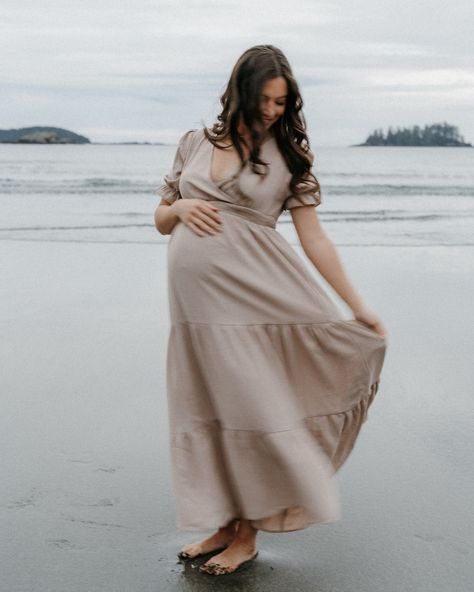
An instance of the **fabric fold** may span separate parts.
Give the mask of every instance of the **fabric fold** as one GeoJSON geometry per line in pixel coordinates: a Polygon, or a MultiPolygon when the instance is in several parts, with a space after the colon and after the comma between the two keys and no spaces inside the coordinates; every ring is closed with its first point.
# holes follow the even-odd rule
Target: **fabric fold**
{"type": "Polygon", "coordinates": [[[385,350],[384,340],[356,321],[341,320],[311,325],[217,325],[178,323],[171,327],[168,355],[170,445],[179,529],[197,530],[218,527],[238,516],[251,520],[254,527],[271,532],[302,529],[310,524],[336,521],[340,518],[339,495],[334,476],[352,450],[378,389],[385,350]]]}

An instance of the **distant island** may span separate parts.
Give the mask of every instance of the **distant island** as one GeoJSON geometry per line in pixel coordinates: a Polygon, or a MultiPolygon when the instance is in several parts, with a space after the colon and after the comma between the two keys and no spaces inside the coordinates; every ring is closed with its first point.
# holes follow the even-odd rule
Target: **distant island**
{"type": "Polygon", "coordinates": [[[143,145],[165,145],[160,142],[155,143],[151,142],[92,142],[86,137],[65,129],[61,128],[45,126],[35,126],[16,129],[0,130],[0,143],[43,144],[103,144],[107,145],[112,144],[143,145]]]}
{"type": "Polygon", "coordinates": [[[90,140],[86,137],[75,133],[65,129],[54,127],[35,126],[25,128],[4,130],[0,130],[0,143],[14,143],[37,144],[91,144],[90,140]]]}
{"type": "Polygon", "coordinates": [[[403,146],[458,147],[472,147],[472,144],[464,142],[464,136],[461,136],[457,127],[444,122],[426,125],[422,128],[417,125],[410,128],[398,128],[394,130],[389,126],[386,137],[381,129],[376,130],[368,136],[365,142],[361,144],[356,144],[351,146],[403,146]]]}

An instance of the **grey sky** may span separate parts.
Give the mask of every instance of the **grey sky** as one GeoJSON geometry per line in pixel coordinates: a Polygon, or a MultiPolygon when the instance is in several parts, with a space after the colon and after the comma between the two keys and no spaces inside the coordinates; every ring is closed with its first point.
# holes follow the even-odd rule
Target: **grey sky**
{"type": "Polygon", "coordinates": [[[248,46],[271,42],[286,53],[301,89],[310,138],[313,145],[343,145],[363,141],[372,129],[447,121],[459,127],[466,140],[474,143],[474,80],[472,28],[472,0],[458,0],[454,3],[437,0],[376,0],[323,2],[304,0],[260,2],[225,0],[152,1],[148,0],[83,0],[79,3],[54,0],[3,0],[0,23],[1,104],[0,129],[50,124],[67,128],[97,141],[143,140],[175,142],[179,134],[203,121],[210,126],[219,110],[219,98],[237,58],[248,46]]]}

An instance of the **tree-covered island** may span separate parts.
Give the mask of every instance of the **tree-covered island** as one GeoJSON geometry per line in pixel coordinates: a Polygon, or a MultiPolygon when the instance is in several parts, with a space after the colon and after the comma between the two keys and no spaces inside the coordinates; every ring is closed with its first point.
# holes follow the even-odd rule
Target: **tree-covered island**
{"type": "Polygon", "coordinates": [[[17,144],[114,144],[147,145],[166,145],[161,142],[140,142],[136,141],[120,142],[92,142],[89,138],[66,129],[48,126],[34,126],[14,129],[0,129],[0,143],[17,144]]]}
{"type": "Polygon", "coordinates": [[[86,137],[65,129],[61,128],[46,126],[35,126],[31,127],[21,128],[16,129],[0,130],[0,143],[44,144],[89,144],[90,140],[86,137]]]}
{"type": "Polygon", "coordinates": [[[352,145],[355,146],[404,146],[459,147],[472,147],[472,143],[466,143],[463,136],[461,136],[457,127],[444,122],[424,126],[423,128],[417,125],[410,128],[403,128],[397,127],[395,130],[390,126],[385,136],[382,129],[378,129],[368,136],[364,143],[352,145]]]}

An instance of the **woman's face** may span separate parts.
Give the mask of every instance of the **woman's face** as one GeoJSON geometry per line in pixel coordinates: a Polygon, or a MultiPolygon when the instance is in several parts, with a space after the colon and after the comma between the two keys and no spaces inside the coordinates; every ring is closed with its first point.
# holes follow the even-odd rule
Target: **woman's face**
{"type": "Polygon", "coordinates": [[[282,75],[269,80],[263,85],[260,98],[260,110],[265,129],[268,130],[283,114],[285,110],[287,91],[288,93],[288,88],[286,80],[282,75]]]}

